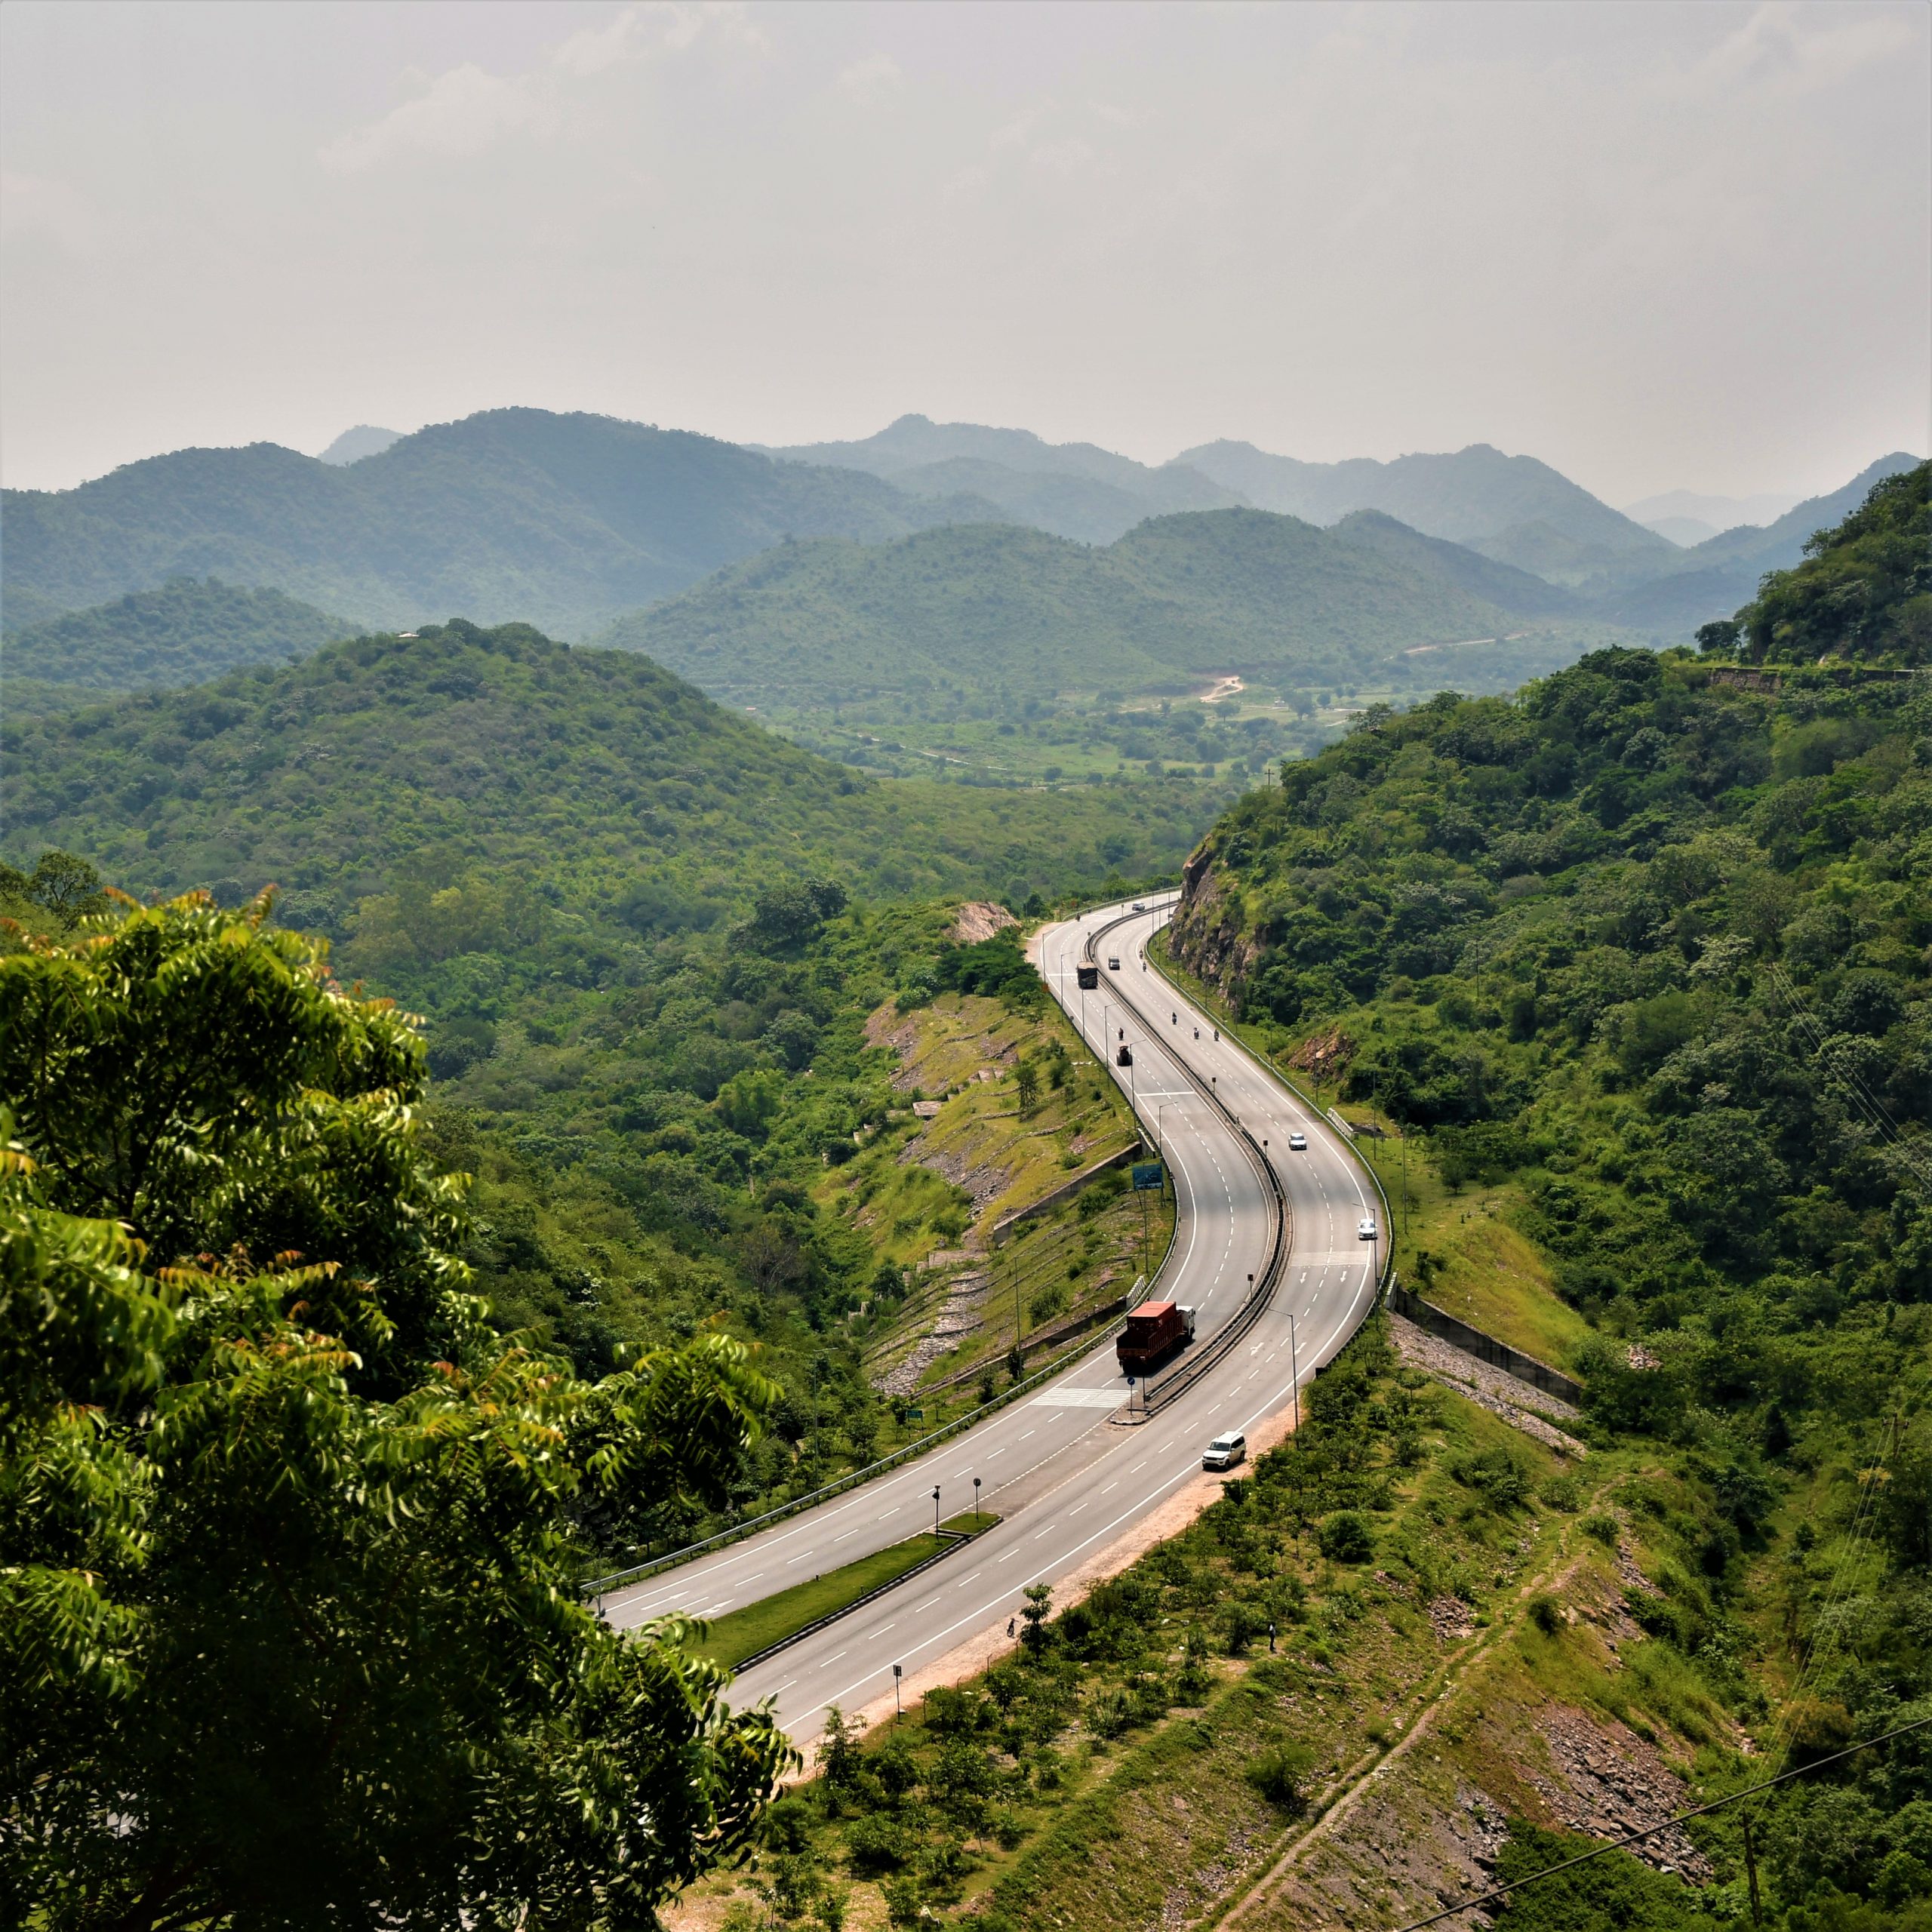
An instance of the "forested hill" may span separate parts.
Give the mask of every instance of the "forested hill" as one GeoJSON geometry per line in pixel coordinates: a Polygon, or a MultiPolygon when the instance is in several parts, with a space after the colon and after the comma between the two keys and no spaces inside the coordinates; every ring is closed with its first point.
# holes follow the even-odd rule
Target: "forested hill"
{"type": "Polygon", "coordinates": [[[1932,666],[1932,462],[1880,481],[1860,506],[1836,528],[1820,532],[1805,544],[1806,559],[1795,568],[1767,574],[1754,601],[1737,614],[1751,658],[1758,663],[1806,664],[1830,659],[1903,666],[1932,666]]]}
{"type": "Polygon", "coordinates": [[[45,846],[84,855],[118,886],[143,894],[211,885],[226,900],[278,882],[289,919],[340,934],[361,900],[406,875],[420,891],[429,947],[457,952],[524,944],[529,928],[561,923],[594,951],[632,934],[707,924],[745,906],[760,888],[817,872],[868,891],[1054,893],[1107,875],[1172,868],[1203,828],[1209,793],[1189,783],[1088,788],[1073,795],[864,781],[728,712],[640,654],[560,645],[523,625],[488,631],[458,620],[414,638],[368,636],[334,644],[288,667],[261,667],[185,691],[138,694],[69,717],[8,721],[8,856],[29,868],[45,846]]]}
{"type": "Polygon", "coordinates": [[[210,580],[175,579],[158,589],[134,592],[109,604],[43,621],[9,635],[4,647],[8,708],[18,709],[23,682],[56,687],[70,697],[198,683],[244,666],[287,660],[351,632],[355,627],[272,590],[245,589],[210,580]]]}
{"type": "Polygon", "coordinates": [[[426,429],[345,467],[266,443],[235,449],[186,450],[132,464],[69,491],[5,491],[5,590],[40,608],[89,606],[186,574],[270,586],[368,624],[411,627],[464,610],[492,620],[522,618],[577,636],[624,610],[669,594],[789,534],[880,540],[962,516],[997,517],[990,504],[911,497],[860,471],[787,463],[703,436],[594,416],[506,408],[426,429]]]}
{"type": "MultiPolygon", "coordinates": [[[[1653,1642],[1619,1665],[1670,1671],[1783,1763],[1801,1763],[1932,1710],[1932,678],[1810,660],[1820,644],[1856,657],[1863,614],[1879,613],[1871,654],[1894,655],[1912,598],[1885,592],[1912,493],[1903,478],[1761,599],[1758,622],[1804,666],[1767,672],[1679,652],[1605,650],[1507,700],[1444,694],[1403,715],[1383,710],[1227,814],[1191,862],[1172,943],[1183,963],[1226,991],[1257,1045],[1393,1119],[1418,1186],[1415,1233],[1398,1213],[1398,1267],[1424,1295],[1480,1297],[1482,1326],[1511,1333],[1583,1376],[1592,1441],[1635,1449],[1680,1488],[1684,1565],[1626,1603],[1653,1642]]],[[[1878,1911],[1932,1897],[1932,1863],[1894,1852],[1903,1820],[1932,1815],[1924,1756],[1904,1740],[1777,1793],[1757,1815],[1758,1853],[1789,1898],[1829,1883],[1878,1911]]],[[[1656,1484],[1629,1482],[1614,1493],[1620,1512],[1671,1515],[1656,1484]]]]}
{"type": "MultiPolygon", "coordinates": [[[[1334,531],[1257,510],[1229,509],[1152,518],[1103,550],[1011,526],[952,526],[879,546],[827,543],[780,546],[672,601],[626,618],[599,641],[649,653],[716,694],[763,706],[839,702],[877,693],[954,688],[1051,694],[1069,689],[1183,688],[1208,673],[1235,672],[1279,683],[1379,678],[1420,684],[1420,652],[1463,640],[1546,631],[1569,600],[1539,580],[1376,518],[1352,519],[1334,531]]],[[[1543,643],[1559,662],[1578,647],[1555,632],[1543,643]]]]}

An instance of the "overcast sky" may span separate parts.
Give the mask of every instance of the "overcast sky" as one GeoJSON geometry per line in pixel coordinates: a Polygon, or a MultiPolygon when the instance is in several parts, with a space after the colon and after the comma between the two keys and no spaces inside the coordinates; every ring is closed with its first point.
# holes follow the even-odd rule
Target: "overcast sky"
{"type": "Polygon", "coordinates": [[[405,429],[500,404],[589,410],[766,443],[866,435],[908,410],[1096,441],[1152,461],[1220,435],[1312,460],[1492,444],[1543,457],[1615,503],[1678,487],[1735,494],[1835,488],[1881,453],[1932,441],[1932,14],[1924,5],[980,5],[325,4],[11,0],[0,12],[0,472],[10,485],[59,488],[168,448],[269,439],[313,451],[357,421],[405,429]]]}

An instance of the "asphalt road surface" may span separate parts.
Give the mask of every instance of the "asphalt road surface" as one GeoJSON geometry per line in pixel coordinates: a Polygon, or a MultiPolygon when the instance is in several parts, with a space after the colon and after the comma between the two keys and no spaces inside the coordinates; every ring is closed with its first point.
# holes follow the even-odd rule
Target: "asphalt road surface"
{"type": "Polygon", "coordinates": [[[1273,1245],[1275,1207],[1252,1149],[1208,1096],[1211,1091],[1266,1148],[1289,1205],[1291,1248],[1269,1307],[1209,1374],[1149,1420],[1130,1426],[1113,1419],[1129,1398],[1111,1346],[1103,1345],[1051,1383],[900,1468],[719,1552],[610,1593],[602,1607],[612,1624],[628,1628],[673,1611],[713,1618],[880,1549],[977,1505],[1003,1518],[998,1525],[931,1569],[739,1676],[733,1700],[742,1706],[770,1696],[793,1740],[808,1750],[831,1704],[851,1711],[891,1691],[895,1662],[908,1676],[998,1620],[1018,1614],[1026,1585],[1066,1577],[1152,1512],[1199,1470],[1204,1444],[1223,1429],[1245,1429],[1289,1404],[1294,1361],[1304,1385],[1352,1334],[1373,1306],[1383,1243],[1359,1238],[1358,1223],[1377,1211],[1374,1190],[1340,1135],[1183,1001],[1143,958],[1146,942],[1172,912],[1172,894],[1094,912],[1045,930],[1039,962],[1049,987],[1119,1084],[1170,1162],[1178,1211],[1176,1240],[1149,1294],[1197,1308],[1196,1351],[1239,1311],[1273,1245]],[[1100,987],[1081,993],[1074,968],[1089,937],[1100,932],[1100,987]],[[1133,1050],[1130,1069],[1114,1065],[1122,1041],[1133,1050]],[[1306,1134],[1306,1152],[1288,1150],[1294,1130],[1306,1134]]]}

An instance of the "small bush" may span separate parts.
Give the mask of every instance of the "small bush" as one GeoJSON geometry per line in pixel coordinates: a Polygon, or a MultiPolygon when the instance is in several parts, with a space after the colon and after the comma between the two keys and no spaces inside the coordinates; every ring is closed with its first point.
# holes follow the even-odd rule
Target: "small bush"
{"type": "Polygon", "coordinates": [[[909,1854],[906,1832],[897,1819],[888,1814],[874,1813],[857,1819],[846,1832],[846,1844],[853,1870],[863,1876],[876,1876],[903,1867],[909,1854]]]}
{"type": "Polygon", "coordinates": [[[1583,1518],[1580,1526],[1584,1533],[1614,1550],[1617,1547],[1620,1535],[1620,1524],[1614,1516],[1607,1513],[1598,1513],[1583,1518]]]}
{"type": "Polygon", "coordinates": [[[1561,1632],[1564,1621],[1561,1606],[1554,1597],[1546,1593],[1533,1597],[1527,1607],[1530,1619],[1545,1636],[1554,1638],[1561,1632]]]}
{"type": "Polygon", "coordinates": [[[1313,1766],[1315,1753],[1307,1744],[1291,1741],[1265,1749],[1250,1761],[1244,1774],[1249,1784],[1266,1801],[1290,1813],[1298,1813],[1306,1807],[1306,1780],[1313,1766]]]}
{"type": "Polygon", "coordinates": [[[1374,1542],[1368,1524],[1359,1514],[1352,1511],[1341,1511],[1327,1518],[1317,1527],[1317,1541],[1323,1555],[1333,1561],[1355,1564],[1366,1563],[1374,1557],[1374,1542]]]}

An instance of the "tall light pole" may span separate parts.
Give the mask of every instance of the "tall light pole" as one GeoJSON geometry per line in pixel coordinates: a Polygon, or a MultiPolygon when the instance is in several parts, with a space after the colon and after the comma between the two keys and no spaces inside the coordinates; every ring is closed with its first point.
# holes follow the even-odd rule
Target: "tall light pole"
{"type": "Polygon", "coordinates": [[[934,1534],[937,1539],[940,1531],[940,1501],[941,1491],[939,1486],[935,1485],[932,1491],[932,1499],[934,1503],[935,1515],[934,1534]]]}
{"type": "Polygon", "coordinates": [[[1298,1432],[1300,1419],[1299,1409],[1299,1373],[1295,1318],[1291,1312],[1289,1315],[1291,1352],[1291,1386],[1293,1398],[1294,1426],[1298,1432]]]}
{"type": "Polygon", "coordinates": [[[980,1477],[976,1475],[974,1478],[974,1515],[977,1520],[980,1512],[980,1494],[982,1480],[980,1477]]]}

